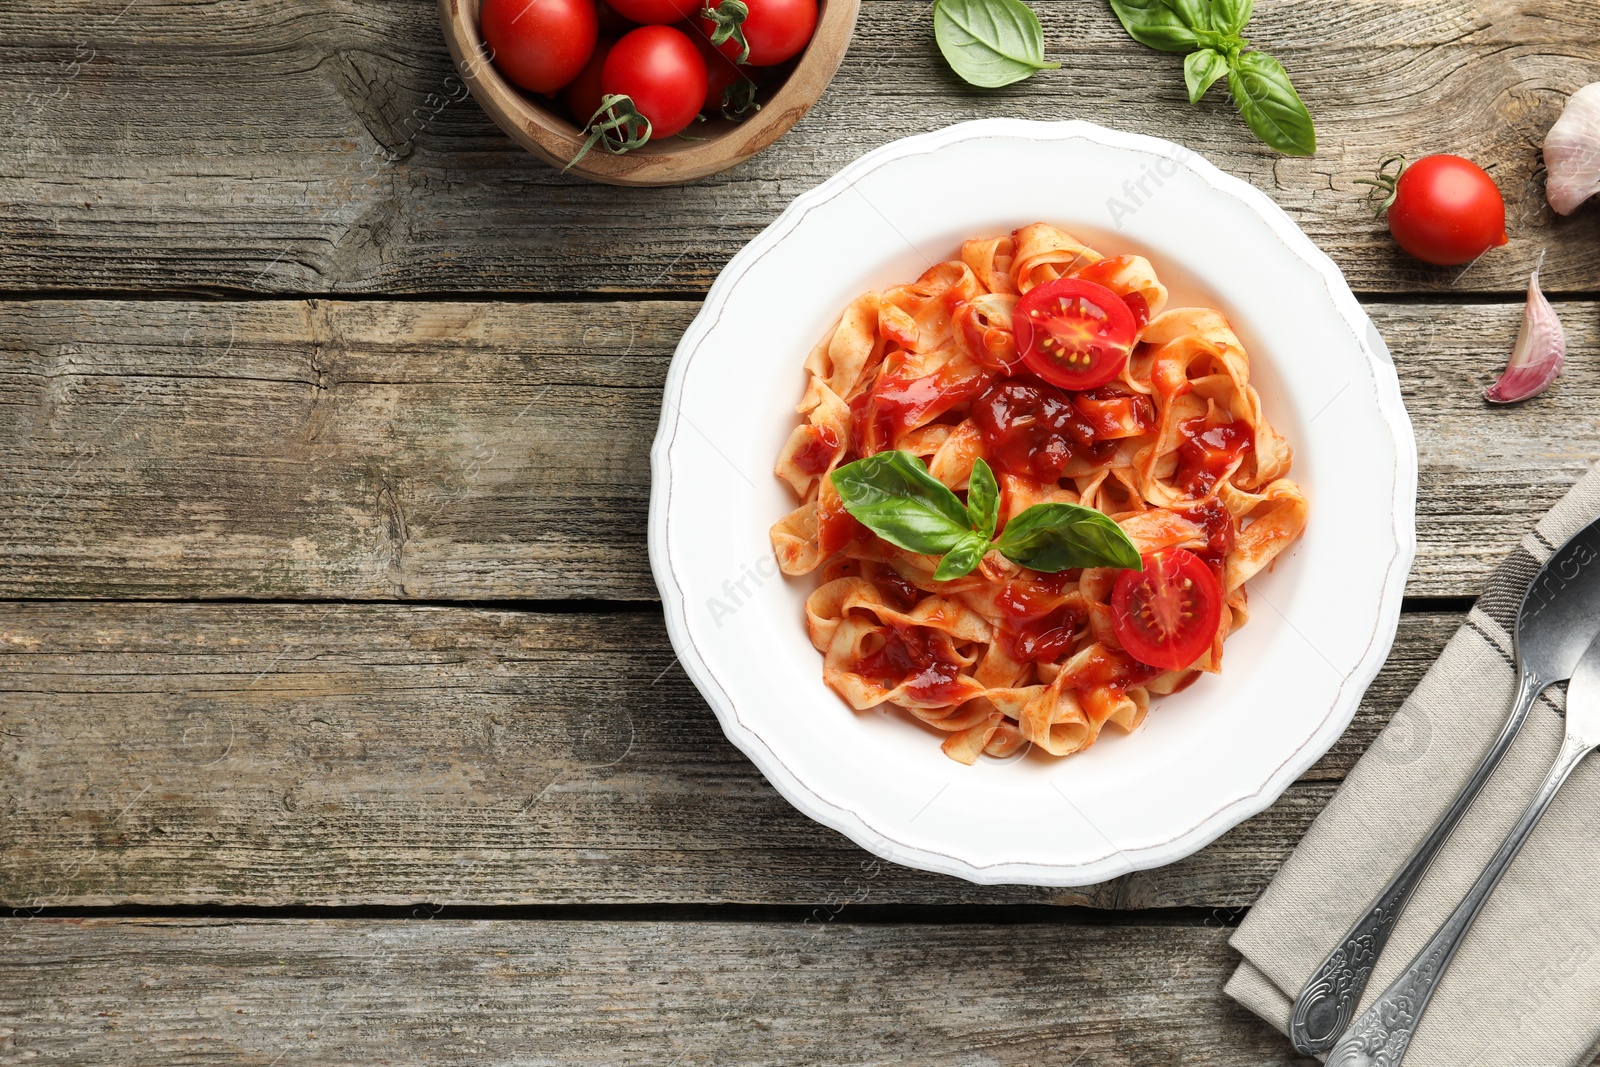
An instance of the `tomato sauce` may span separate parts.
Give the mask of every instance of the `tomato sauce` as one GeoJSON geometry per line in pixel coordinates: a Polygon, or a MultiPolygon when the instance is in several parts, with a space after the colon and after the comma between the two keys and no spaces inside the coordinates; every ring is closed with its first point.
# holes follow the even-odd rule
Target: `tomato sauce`
{"type": "MultiPolygon", "coordinates": [[[[1073,277],[1103,285],[1117,291],[1111,283],[1120,272],[1132,261],[1133,257],[1128,255],[1120,255],[1100,260],[1074,273],[1073,277]]],[[[1133,315],[1138,329],[1142,329],[1150,320],[1150,305],[1142,292],[1136,291],[1129,293],[1118,293],[1133,315]]]]}
{"type": "Polygon", "coordinates": [[[994,601],[1001,612],[1000,640],[1012,658],[1018,662],[1043,662],[1059,660],[1070,651],[1087,622],[1087,613],[1076,605],[1061,604],[1062,591],[1069,584],[1066,571],[1055,574],[1040,574],[1006,580],[994,601]]]}
{"type": "Polygon", "coordinates": [[[886,689],[904,685],[908,695],[917,700],[933,704],[954,702],[964,694],[965,688],[957,681],[961,664],[943,658],[937,645],[939,632],[920,627],[892,625],[883,633],[885,642],[881,649],[860,658],[854,672],[886,689]]]}
{"type": "Polygon", "coordinates": [[[1094,443],[1094,426],[1073,406],[1066,393],[1054,387],[1017,378],[998,380],[973,402],[972,417],[982,439],[986,459],[997,471],[1047,482],[1059,479],[1076,452],[1087,448],[1094,443]]]}
{"type": "Polygon", "coordinates": [[[1236,526],[1232,514],[1218,497],[1210,496],[1194,506],[1175,508],[1177,512],[1204,529],[1208,539],[1205,547],[1192,550],[1194,554],[1207,563],[1221,581],[1226,556],[1234,546],[1236,538],[1236,526]]]}
{"type": "Polygon", "coordinates": [[[1130,687],[1141,685],[1163,673],[1161,668],[1142,663],[1124,653],[1101,646],[1084,663],[1077,666],[1064,684],[1080,690],[1102,688],[1110,688],[1120,694],[1130,687]]]}
{"type": "Polygon", "coordinates": [[[1173,483],[1192,499],[1210,494],[1220,480],[1239,459],[1254,447],[1254,432],[1248,424],[1241,421],[1224,423],[1208,427],[1202,417],[1179,422],[1179,433],[1185,440],[1178,450],[1178,464],[1172,478],[1173,483]]]}
{"type": "Polygon", "coordinates": [[[844,509],[841,499],[835,494],[826,493],[820,498],[817,511],[818,549],[823,557],[830,556],[858,538],[864,540],[874,536],[857,519],[844,509]]]}
{"type": "Polygon", "coordinates": [[[793,457],[795,465],[808,474],[817,476],[826,470],[837,454],[839,443],[838,434],[830,426],[810,425],[806,429],[809,440],[797,450],[793,457]]]}
{"type": "Polygon", "coordinates": [[[912,428],[926,423],[983,391],[990,378],[984,374],[956,375],[946,367],[920,378],[904,378],[892,373],[880,377],[870,391],[855,398],[851,403],[853,436],[860,456],[867,456],[890,449],[898,439],[912,428]]]}
{"type": "Polygon", "coordinates": [[[1122,392],[1111,386],[1102,386],[1073,394],[1073,404],[1093,427],[1096,439],[1104,441],[1139,436],[1152,432],[1157,427],[1154,406],[1148,397],[1140,394],[1122,392]]]}

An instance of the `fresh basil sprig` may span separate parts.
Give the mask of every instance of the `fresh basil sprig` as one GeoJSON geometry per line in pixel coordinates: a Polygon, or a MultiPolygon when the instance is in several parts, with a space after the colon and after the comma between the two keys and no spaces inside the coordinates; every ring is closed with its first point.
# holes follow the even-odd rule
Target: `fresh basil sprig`
{"type": "Polygon", "coordinates": [[[943,556],[933,576],[941,582],[968,575],[991,549],[1024,567],[1044,573],[1091,566],[1142,569],[1139,551],[1117,523],[1096,509],[1061,502],[1033,505],[1008,522],[1001,536],[995,539],[1000,497],[992,470],[982,458],[976,460],[969,482],[967,502],[964,506],[954,492],[933,477],[919,458],[905,451],[887,451],[838,467],[830,477],[847,511],[876,535],[909,552],[943,556]]]}
{"type": "Polygon", "coordinates": [[[988,88],[1000,87],[1027,78],[1038,70],[1058,68],[1061,64],[1044,60],[1042,31],[1035,13],[1020,0],[936,0],[933,17],[936,41],[943,55],[956,74],[971,84],[988,88]]]}
{"type": "Polygon", "coordinates": [[[1288,155],[1313,155],[1317,146],[1312,118],[1280,63],[1264,52],[1247,50],[1250,43],[1241,35],[1252,14],[1254,0],[1109,0],[1110,6],[1132,38],[1150,47],[1165,51],[1186,53],[1184,72],[1191,103],[1197,103],[1210,86],[1225,75],[1236,106],[1256,136],[1271,147],[1288,155]]]}

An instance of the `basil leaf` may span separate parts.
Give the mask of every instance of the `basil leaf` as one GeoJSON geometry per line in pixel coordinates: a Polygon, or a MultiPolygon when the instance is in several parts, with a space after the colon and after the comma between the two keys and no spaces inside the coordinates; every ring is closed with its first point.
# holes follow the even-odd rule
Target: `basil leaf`
{"type": "Polygon", "coordinates": [[[1058,68],[1060,64],[1043,60],[1043,32],[1034,12],[1019,0],[936,0],[933,16],[936,41],[946,60],[957,75],[973,85],[991,88],[1003,86],[1027,78],[1037,70],[1058,68]]]}
{"type": "Polygon", "coordinates": [[[1210,31],[1210,18],[1204,0],[1110,0],[1110,6],[1130,36],[1141,43],[1163,51],[1188,52],[1202,45],[1200,31],[1210,31]]]}
{"type": "Polygon", "coordinates": [[[1218,33],[1231,38],[1240,35],[1253,13],[1254,0],[1211,0],[1211,28],[1218,33]]]}
{"type": "Polygon", "coordinates": [[[1313,120],[1280,63],[1265,53],[1257,51],[1238,56],[1228,73],[1229,88],[1238,109],[1257,136],[1272,148],[1289,155],[1313,155],[1317,149],[1313,120]]]}
{"type": "Polygon", "coordinates": [[[946,581],[965,576],[975,568],[990,548],[989,538],[973,532],[964,540],[946,552],[935,571],[933,577],[935,581],[946,581]]]}
{"type": "Polygon", "coordinates": [[[936,554],[949,551],[972,533],[965,507],[952,491],[930,475],[921,460],[905,451],[889,451],[870,456],[835,469],[830,479],[849,513],[880,537],[905,550],[922,554],[936,554]]]}
{"type": "Polygon", "coordinates": [[[1184,61],[1184,72],[1191,105],[1197,103],[1213,83],[1229,71],[1229,63],[1225,56],[1211,48],[1203,48],[1189,54],[1184,61]]]}
{"type": "Polygon", "coordinates": [[[993,536],[998,521],[999,496],[997,483],[990,467],[981,457],[975,461],[969,480],[967,510],[968,520],[974,530],[986,540],[993,536]]]}
{"type": "Polygon", "coordinates": [[[1044,503],[1028,508],[1009,522],[995,546],[1009,559],[1032,570],[1050,572],[1087,567],[1119,567],[1138,570],[1142,568],[1139,551],[1116,522],[1097,510],[1068,503],[1044,503]]]}

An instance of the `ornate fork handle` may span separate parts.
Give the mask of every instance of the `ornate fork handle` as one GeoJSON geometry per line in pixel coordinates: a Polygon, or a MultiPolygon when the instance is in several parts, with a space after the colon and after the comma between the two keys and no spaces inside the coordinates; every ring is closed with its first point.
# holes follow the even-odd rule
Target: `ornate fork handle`
{"type": "Polygon", "coordinates": [[[1568,776],[1594,747],[1592,742],[1568,736],[1539,791],[1460,904],[1396,980],[1341,1037],[1326,1061],[1328,1067],[1398,1067],[1442,976],[1488,898],[1529,837],[1568,776]]]}
{"type": "Polygon", "coordinates": [[[1350,1024],[1376,962],[1393,931],[1396,922],[1432,862],[1509,749],[1546,684],[1526,670],[1520,671],[1514,705],[1501,731],[1459,793],[1419,845],[1313,975],[1296,1000],[1290,1026],[1290,1037],[1298,1051],[1312,1056],[1328,1052],[1350,1024]]]}

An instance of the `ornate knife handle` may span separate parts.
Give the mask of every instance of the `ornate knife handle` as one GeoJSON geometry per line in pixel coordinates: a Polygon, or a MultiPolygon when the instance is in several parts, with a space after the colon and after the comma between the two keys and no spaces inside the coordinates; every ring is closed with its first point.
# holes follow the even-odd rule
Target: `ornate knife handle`
{"type": "Polygon", "coordinates": [[[1367,910],[1348,931],[1305,986],[1296,1001],[1290,1024],[1290,1039],[1300,1052],[1314,1056],[1329,1052],[1351,1022],[1371,974],[1405,906],[1430,865],[1510,747],[1546,683],[1522,669],[1513,707],[1500,733],[1453,801],[1367,910]]]}
{"type": "Polygon", "coordinates": [[[1450,916],[1397,979],[1340,1038],[1326,1061],[1328,1067],[1398,1067],[1439,981],[1488,898],[1529,837],[1568,776],[1594,747],[1593,743],[1568,736],[1540,790],[1471,889],[1450,916]]]}

